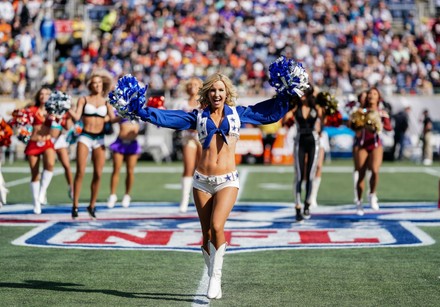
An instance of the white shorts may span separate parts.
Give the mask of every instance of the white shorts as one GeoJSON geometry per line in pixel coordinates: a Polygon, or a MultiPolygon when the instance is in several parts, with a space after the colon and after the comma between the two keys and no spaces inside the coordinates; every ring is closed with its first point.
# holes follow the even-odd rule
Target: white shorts
{"type": "Polygon", "coordinates": [[[202,174],[197,171],[195,171],[193,184],[193,188],[197,189],[212,195],[223,189],[227,187],[235,187],[239,190],[239,180],[238,171],[234,171],[223,175],[215,176],[207,176],[202,174]]]}
{"type": "Polygon", "coordinates": [[[80,142],[86,145],[90,151],[98,148],[104,146],[104,134],[96,134],[88,133],[83,131],[79,137],[78,138],[77,142],[80,142]]]}
{"type": "Polygon", "coordinates": [[[66,135],[65,134],[61,134],[57,139],[53,139],[52,141],[54,144],[54,149],[57,150],[63,148],[68,148],[70,144],[68,143],[66,139],[66,135]]]}

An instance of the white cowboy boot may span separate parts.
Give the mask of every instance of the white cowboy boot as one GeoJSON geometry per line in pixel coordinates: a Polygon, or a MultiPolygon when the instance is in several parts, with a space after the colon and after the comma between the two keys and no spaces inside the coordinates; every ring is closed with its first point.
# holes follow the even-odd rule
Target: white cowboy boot
{"type": "Polygon", "coordinates": [[[219,299],[222,297],[221,282],[223,259],[225,253],[226,247],[226,243],[223,244],[216,250],[214,245],[210,241],[210,259],[211,275],[209,283],[207,297],[210,299],[219,299]]]}
{"type": "Polygon", "coordinates": [[[315,177],[313,180],[312,188],[311,193],[309,197],[310,201],[309,201],[311,209],[312,208],[314,208],[318,206],[317,199],[317,197],[321,181],[321,177],[315,177]]]}
{"type": "Polygon", "coordinates": [[[211,273],[210,260],[210,256],[207,252],[203,247],[202,245],[201,248],[203,255],[206,267],[207,267],[208,276],[211,277],[211,273]]]}
{"type": "Polygon", "coordinates": [[[369,196],[370,205],[373,210],[377,211],[381,208],[379,208],[378,199],[376,193],[370,193],[369,196]]]}
{"type": "Polygon", "coordinates": [[[359,173],[358,171],[354,171],[353,174],[353,178],[354,194],[354,201],[355,203],[359,200],[358,195],[357,189],[357,185],[359,177],[359,173]]]}
{"type": "Polygon", "coordinates": [[[39,199],[40,204],[47,205],[47,198],[46,196],[47,190],[51,181],[53,177],[53,172],[46,170],[45,169],[42,173],[40,184],[39,199]]]}
{"type": "Polygon", "coordinates": [[[7,194],[9,191],[6,187],[5,182],[3,176],[1,172],[1,163],[0,165],[0,207],[2,207],[2,205],[6,205],[7,194]]]}
{"type": "Polygon", "coordinates": [[[33,200],[34,209],[33,210],[35,214],[41,214],[41,204],[39,200],[40,185],[40,181],[30,182],[31,192],[33,200]]]}

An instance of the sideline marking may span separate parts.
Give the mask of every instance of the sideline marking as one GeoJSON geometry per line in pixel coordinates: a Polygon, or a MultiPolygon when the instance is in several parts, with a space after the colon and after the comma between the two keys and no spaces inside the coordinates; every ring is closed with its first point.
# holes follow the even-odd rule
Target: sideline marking
{"type": "MultiPolygon", "coordinates": [[[[27,183],[30,183],[31,179],[31,177],[27,177],[23,178],[7,182],[5,184],[6,188],[11,187],[27,183]]],[[[64,173],[64,169],[60,168],[56,168],[53,172],[53,176],[56,176],[64,173]]],[[[26,173],[29,173],[29,169],[28,169],[26,173]]],[[[22,173],[21,171],[18,173],[22,173]]]]}
{"type": "Polygon", "coordinates": [[[249,172],[248,168],[244,168],[239,170],[239,174],[240,186],[238,193],[236,202],[238,202],[241,198],[242,192],[243,194],[244,187],[246,183],[249,172]]]}
{"type": "Polygon", "coordinates": [[[193,301],[191,306],[193,307],[204,306],[209,306],[210,302],[206,295],[209,283],[208,271],[206,265],[203,271],[202,276],[202,277],[199,283],[198,287],[196,291],[196,296],[194,296],[193,301]],[[198,297],[200,292],[201,298],[198,297]]]}

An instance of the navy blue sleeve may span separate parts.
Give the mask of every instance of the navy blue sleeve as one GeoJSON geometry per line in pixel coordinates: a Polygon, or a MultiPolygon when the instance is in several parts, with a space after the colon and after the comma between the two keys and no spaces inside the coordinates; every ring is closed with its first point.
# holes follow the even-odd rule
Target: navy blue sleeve
{"type": "Polygon", "coordinates": [[[169,128],[179,130],[196,129],[197,119],[197,115],[198,111],[194,110],[191,112],[187,112],[180,110],[166,110],[149,107],[139,110],[137,115],[141,118],[142,121],[146,121],[161,127],[169,128]]]}
{"type": "Polygon", "coordinates": [[[237,106],[236,109],[242,123],[247,123],[257,125],[261,125],[268,124],[276,122],[282,118],[289,110],[289,99],[288,95],[283,97],[278,97],[263,101],[254,105],[246,107],[241,106],[237,106]]]}

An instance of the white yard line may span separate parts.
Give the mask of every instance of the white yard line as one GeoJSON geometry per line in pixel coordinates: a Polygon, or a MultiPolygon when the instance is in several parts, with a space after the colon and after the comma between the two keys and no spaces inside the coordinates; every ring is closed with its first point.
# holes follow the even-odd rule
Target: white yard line
{"type": "MultiPolygon", "coordinates": [[[[263,172],[272,173],[293,173],[294,171],[293,166],[285,165],[287,166],[239,166],[240,186],[243,187],[250,173],[259,173],[263,172]]],[[[379,168],[381,173],[425,173],[436,177],[440,177],[440,167],[410,167],[398,167],[388,166],[379,168]]],[[[174,173],[181,172],[183,168],[182,166],[175,166],[159,165],[157,166],[142,166],[136,167],[136,173],[174,173]]],[[[323,173],[350,173],[353,171],[353,167],[349,166],[323,166],[323,173]]],[[[2,173],[16,173],[29,174],[29,168],[24,166],[20,167],[8,166],[2,165],[1,170],[2,173]]],[[[30,182],[30,176],[12,181],[6,183],[6,187],[10,187],[30,182]]],[[[58,175],[63,173],[63,168],[59,167],[54,169],[54,175],[58,175]]],[[[113,171],[111,165],[103,168],[103,173],[110,173],[113,171]]],[[[93,169],[91,166],[86,168],[86,173],[92,173],[93,169]]],[[[240,188],[238,196],[238,200],[239,200],[244,188],[240,188]]],[[[125,169],[121,169],[121,173],[125,173],[125,169]]]]}
{"type": "Polygon", "coordinates": [[[210,301],[206,296],[207,291],[209,282],[208,271],[206,265],[205,268],[202,274],[203,274],[198,287],[196,291],[196,296],[194,296],[193,301],[191,306],[194,307],[205,306],[209,306],[210,301]]]}
{"type": "Polygon", "coordinates": [[[239,201],[244,190],[245,183],[246,183],[249,172],[249,168],[247,168],[243,167],[245,168],[241,168],[240,167],[239,172],[240,188],[237,197],[237,201],[239,201]]]}
{"type": "MultiPolygon", "coordinates": [[[[27,183],[30,183],[31,179],[31,177],[24,177],[26,178],[22,178],[15,180],[4,183],[7,188],[27,183]]],[[[54,168],[53,176],[56,176],[64,173],[64,170],[61,168],[56,168],[55,170],[54,168]]],[[[20,173],[29,173],[29,168],[25,168],[28,170],[25,172],[17,172],[20,173]]],[[[2,172],[6,173],[3,168],[2,171],[2,172]]],[[[14,172],[9,172],[12,173],[14,172]]]]}
{"type": "Polygon", "coordinates": [[[425,173],[426,173],[433,176],[438,177],[440,177],[440,170],[432,168],[425,168],[424,171],[425,169],[425,173]]]}

